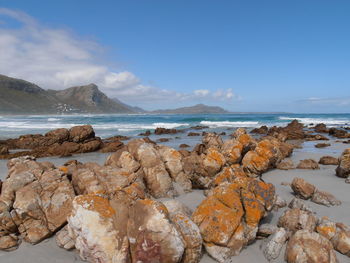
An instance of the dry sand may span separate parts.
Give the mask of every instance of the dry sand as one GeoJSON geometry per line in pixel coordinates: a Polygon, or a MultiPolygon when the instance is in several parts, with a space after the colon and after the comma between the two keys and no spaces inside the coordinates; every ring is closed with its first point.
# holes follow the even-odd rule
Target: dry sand
{"type": "MultiPolygon", "coordinates": [[[[327,166],[321,165],[319,170],[303,170],[297,169],[285,171],[275,169],[268,172],[263,175],[263,179],[267,182],[271,182],[275,185],[277,193],[288,202],[294,197],[289,186],[280,185],[283,182],[291,182],[294,177],[301,177],[313,184],[318,188],[330,192],[343,202],[340,206],[327,207],[313,203],[309,201],[305,201],[312,209],[318,217],[327,216],[332,220],[350,225],[350,184],[346,184],[343,179],[335,176],[335,170],[336,166],[331,165],[327,166]]],[[[53,238],[52,238],[35,245],[30,245],[23,242],[19,249],[11,252],[0,252],[0,263],[43,262],[82,262],[79,258],[78,253],[66,251],[57,247],[53,238]]],[[[343,150],[350,147],[350,145],[335,142],[335,140],[330,140],[331,146],[323,149],[317,149],[313,146],[318,142],[305,142],[302,149],[296,149],[291,158],[296,165],[299,160],[310,158],[317,160],[324,155],[330,155],[338,158],[343,150]]],[[[254,262],[268,262],[264,257],[260,249],[260,247],[264,240],[257,240],[248,246],[237,256],[232,258],[229,262],[243,262],[247,263],[254,262]]],[[[193,210],[205,198],[202,191],[197,190],[177,198],[188,206],[193,210]]],[[[95,161],[102,164],[104,162],[106,155],[96,154],[79,155],[80,162],[95,161]]],[[[284,208],[278,211],[274,211],[262,221],[276,223],[284,208]]],[[[336,252],[339,262],[342,263],[350,262],[350,258],[336,252]]],[[[6,173],[5,163],[3,160],[0,164],[0,177],[4,178],[6,173]]],[[[200,263],[210,263],[216,262],[205,253],[200,263]]],[[[58,158],[44,158],[58,164],[62,164],[66,160],[58,158]]],[[[280,257],[275,262],[284,262],[284,251],[282,251],[280,257]]]]}

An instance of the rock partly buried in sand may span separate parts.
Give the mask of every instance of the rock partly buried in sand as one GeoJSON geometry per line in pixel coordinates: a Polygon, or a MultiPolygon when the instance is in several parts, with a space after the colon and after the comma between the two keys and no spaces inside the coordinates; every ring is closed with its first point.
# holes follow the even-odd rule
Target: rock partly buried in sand
{"type": "Polygon", "coordinates": [[[290,202],[288,205],[288,207],[292,209],[295,208],[302,210],[307,211],[312,213],[312,209],[308,206],[305,203],[305,202],[298,198],[294,197],[290,202]]]}
{"type": "Polygon", "coordinates": [[[293,169],[295,168],[292,160],[290,159],[286,159],[288,160],[284,160],[277,164],[276,168],[282,170],[288,170],[293,169]]]}
{"type": "Polygon", "coordinates": [[[53,166],[53,164],[47,162],[40,163],[35,161],[31,158],[21,157],[22,158],[13,159],[8,162],[9,172],[7,179],[4,181],[0,197],[0,229],[8,234],[20,234],[24,240],[33,244],[37,243],[45,238],[50,236],[66,223],[66,218],[71,213],[72,201],[75,195],[73,188],[66,176],[63,172],[53,166]]]}
{"type": "Polygon", "coordinates": [[[297,196],[303,199],[307,199],[311,198],[314,193],[316,189],[317,188],[313,185],[305,181],[304,179],[296,177],[296,178],[293,179],[291,186],[292,189],[297,196]]]}
{"type": "Polygon", "coordinates": [[[211,193],[197,208],[192,216],[193,221],[198,225],[203,239],[206,250],[211,256],[220,262],[224,262],[229,258],[238,254],[245,245],[250,241],[255,240],[259,222],[272,208],[275,192],[274,186],[251,178],[238,178],[232,183],[225,183],[216,187],[211,193]]]}
{"type": "Polygon", "coordinates": [[[258,231],[257,233],[257,237],[261,237],[265,238],[275,233],[278,229],[277,225],[266,223],[264,224],[259,225],[258,231]]]}
{"type": "Polygon", "coordinates": [[[340,161],[338,166],[336,169],[336,175],[339,177],[346,178],[350,176],[350,148],[347,148],[342,154],[340,158],[340,161]]]}
{"type": "Polygon", "coordinates": [[[190,132],[186,135],[189,136],[200,136],[200,133],[192,132],[190,132]]]}
{"type": "Polygon", "coordinates": [[[331,146],[331,144],[327,143],[319,143],[314,146],[317,148],[323,148],[331,146]]]}
{"type": "Polygon", "coordinates": [[[339,159],[331,156],[324,156],[320,158],[319,163],[319,164],[326,165],[338,165],[339,163],[339,159]]]}
{"type": "Polygon", "coordinates": [[[337,223],[333,222],[326,217],[324,217],[320,219],[316,228],[316,231],[323,236],[330,240],[333,245],[334,249],[335,249],[341,253],[350,257],[350,230],[349,226],[346,225],[341,223],[337,223]]]}
{"type": "Polygon", "coordinates": [[[318,164],[315,160],[311,159],[304,159],[306,160],[301,160],[297,166],[296,168],[299,169],[311,169],[316,170],[314,169],[319,169],[319,165],[318,164]]]}
{"type": "Polygon", "coordinates": [[[188,148],[191,147],[187,144],[181,144],[180,143],[179,148],[188,148]]]}
{"type": "Polygon", "coordinates": [[[0,230],[0,250],[9,251],[16,250],[19,244],[19,238],[14,234],[9,234],[0,230]]]}
{"type": "Polygon", "coordinates": [[[334,128],[330,128],[329,131],[329,135],[331,135],[338,138],[348,138],[348,134],[347,131],[340,129],[334,128]]]}
{"type": "Polygon", "coordinates": [[[262,248],[264,256],[269,262],[278,258],[282,249],[288,238],[288,232],[283,228],[278,228],[276,232],[269,237],[265,244],[263,244],[262,248]]]}
{"type": "Polygon", "coordinates": [[[287,206],[287,204],[286,200],[281,197],[280,195],[276,195],[275,198],[273,209],[276,210],[278,210],[279,209],[287,206]]]}
{"type": "Polygon", "coordinates": [[[316,226],[317,218],[310,212],[298,209],[299,208],[295,208],[287,210],[286,210],[279,219],[278,222],[278,226],[284,228],[289,231],[294,232],[295,232],[302,229],[310,231],[314,231],[314,230],[316,226]]]}
{"type": "Polygon", "coordinates": [[[287,245],[285,254],[285,258],[288,263],[302,263],[306,262],[311,263],[337,263],[338,261],[331,242],[324,237],[315,232],[310,232],[307,230],[299,230],[291,237],[287,245]]]}
{"type": "Polygon", "coordinates": [[[316,189],[311,199],[312,202],[323,205],[330,207],[329,206],[341,205],[341,201],[340,201],[334,197],[331,193],[324,191],[323,191],[316,189]]]}

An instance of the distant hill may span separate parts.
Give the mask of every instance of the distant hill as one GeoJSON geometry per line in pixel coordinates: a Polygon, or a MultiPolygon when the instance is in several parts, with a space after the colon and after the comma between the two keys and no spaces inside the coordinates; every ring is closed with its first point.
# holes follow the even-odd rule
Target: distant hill
{"type": "Polygon", "coordinates": [[[63,103],[43,89],[36,85],[27,81],[8,77],[0,74],[0,113],[11,114],[29,114],[52,113],[56,113],[59,109],[62,104],[63,103]]]}
{"type": "Polygon", "coordinates": [[[64,90],[45,90],[38,86],[30,82],[23,80],[9,77],[4,75],[0,75],[0,114],[50,114],[73,113],[138,113],[144,110],[132,107],[119,101],[115,101],[109,98],[102,92],[98,88],[95,84],[91,84],[84,86],[71,87],[64,90]]]}
{"type": "Polygon", "coordinates": [[[150,112],[150,113],[159,114],[220,114],[229,113],[229,112],[220,107],[216,106],[210,106],[202,104],[198,104],[190,107],[183,107],[175,109],[158,110],[150,112]]]}
{"type": "Polygon", "coordinates": [[[135,106],[131,106],[122,102],[118,99],[116,98],[111,99],[113,100],[119,104],[120,104],[124,106],[130,110],[135,113],[146,113],[147,111],[139,107],[135,106]]]}
{"type": "Polygon", "coordinates": [[[135,113],[130,108],[109,98],[102,92],[98,88],[95,84],[88,84],[90,85],[72,87],[64,90],[50,90],[49,92],[55,96],[59,100],[78,109],[83,112],[94,113],[135,113]]]}

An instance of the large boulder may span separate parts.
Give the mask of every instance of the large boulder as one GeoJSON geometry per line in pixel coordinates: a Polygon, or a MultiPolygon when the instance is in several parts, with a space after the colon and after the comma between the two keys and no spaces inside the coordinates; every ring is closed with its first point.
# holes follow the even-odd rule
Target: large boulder
{"type": "Polygon", "coordinates": [[[211,193],[197,208],[192,217],[193,221],[197,224],[200,230],[206,250],[211,256],[220,262],[223,262],[232,256],[237,255],[246,244],[255,239],[260,220],[271,210],[275,196],[274,186],[249,178],[238,178],[232,183],[224,183],[216,187],[211,193]]]}
{"type": "Polygon", "coordinates": [[[54,232],[62,227],[66,222],[67,216],[71,213],[72,201],[75,195],[73,188],[65,173],[55,167],[50,163],[40,163],[30,158],[21,157],[17,159],[12,159],[8,164],[9,170],[9,174],[3,185],[0,197],[0,232],[5,231],[9,234],[20,234],[25,241],[35,244],[47,237],[51,236],[54,232]]]}
{"type": "Polygon", "coordinates": [[[336,175],[339,177],[346,178],[350,176],[350,148],[347,148],[342,154],[340,158],[340,161],[338,166],[336,169],[336,175]]]}
{"type": "Polygon", "coordinates": [[[311,232],[307,230],[299,230],[291,237],[287,245],[285,254],[285,258],[288,263],[302,263],[306,262],[311,263],[337,263],[338,261],[331,242],[324,237],[319,234],[315,232],[311,232]]]}
{"type": "Polygon", "coordinates": [[[181,233],[174,224],[171,223],[167,209],[162,203],[155,201],[147,199],[143,200],[138,200],[130,209],[127,229],[128,237],[130,244],[130,251],[133,262],[163,262],[176,263],[180,261],[186,248],[186,243],[183,238],[181,233]]]}
{"type": "Polygon", "coordinates": [[[72,127],[69,131],[69,137],[71,141],[78,143],[84,142],[84,141],[95,137],[95,133],[91,125],[84,125],[80,126],[76,126],[72,127]]]}
{"type": "Polygon", "coordinates": [[[221,136],[215,133],[205,133],[205,134],[202,140],[203,144],[208,148],[212,147],[210,148],[220,149],[223,144],[223,142],[221,136]]]}
{"type": "Polygon", "coordinates": [[[338,165],[339,163],[339,159],[331,156],[324,156],[320,158],[319,163],[319,164],[326,165],[338,165]]]}

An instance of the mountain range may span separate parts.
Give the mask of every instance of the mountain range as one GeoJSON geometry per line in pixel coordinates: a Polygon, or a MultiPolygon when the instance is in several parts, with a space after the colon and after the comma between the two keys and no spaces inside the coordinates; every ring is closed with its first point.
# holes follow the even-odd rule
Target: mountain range
{"type": "Polygon", "coordinates": [[[95,84],[90,84],[83,86],[78,86],[69,88],[62,90],[46,90],[30,82],[23,80],[9,77],[4,75],[0,75],[0,114],[59,114],[82,113],[112,113],[127,114],[138,113],[161,114],[189,114],[212,113],[229,113],[220,107],[209,106],[202,104],[198,104],[194,106],[175,109],[160,110],[148,112],[139,107],[131,106],[122,102],[116,98],[110,98],[102,92],[99,89],[95,84]]]}

